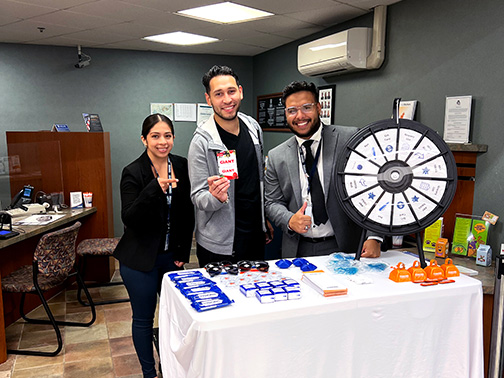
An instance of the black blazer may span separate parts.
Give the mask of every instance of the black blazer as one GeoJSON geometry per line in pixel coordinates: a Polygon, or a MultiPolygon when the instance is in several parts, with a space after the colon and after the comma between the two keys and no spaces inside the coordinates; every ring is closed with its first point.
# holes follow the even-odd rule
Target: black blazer
{"type": "MultiPolygon", "coordinates": [[[[164,251],[165,237],[167,230],[167,217],[168,207],[165,195],[153,174],[149,158],[145,150],[141,156],[123,169],[120,187],[121,201],[122,205],[121,216],[125,227],[125,231],[114,253],[115,257],[123,264],[133,269],[141,271],[150,271],[154,266],[157,255],[164,251]]],[[[194,211],[190,196],[190,184],[188,174],[188,164],[185,158],[170,154],[169,156],[172,163],[175,176],[178,180],[177,187],[173,189],[170,216],[171,229],[170,234],[169,251],[173,253],[175,261],[189,262],[190,252],[194,228],[194,211]]]]}

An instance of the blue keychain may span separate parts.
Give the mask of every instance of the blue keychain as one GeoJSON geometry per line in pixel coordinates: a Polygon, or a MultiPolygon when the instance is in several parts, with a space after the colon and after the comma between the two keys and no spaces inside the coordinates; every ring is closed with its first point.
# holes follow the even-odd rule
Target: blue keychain
{"type": "Polygon", "coordinates": [[[281,269],[285,269],[289,268],[292,264],[293,263],[289,260],[285,259],[282,259],[278,261],[277,260],[276,265],[281,269]]]}

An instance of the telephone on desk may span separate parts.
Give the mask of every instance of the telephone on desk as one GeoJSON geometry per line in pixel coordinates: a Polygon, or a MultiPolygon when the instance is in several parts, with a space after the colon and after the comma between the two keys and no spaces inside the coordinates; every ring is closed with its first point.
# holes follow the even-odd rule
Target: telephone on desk
{"type": "Polygon", "coordinates": [[[33,202],[33,190],[34,190],[33,186],[29,185],[25,185],[22,190],[19,191],[14,197],[9,207],[9,209],[13,209],[20,208],[24,205],[33,202]]]}
{"type": "Polygon", "coordinates": [[[15,195],[8,210],[6,212],[13,217],[29,216],[35,214],[46,213],[46,206],[36,203],[32,203],[33,193],[33,186],[25,185],[22,190],[15,195]]]}

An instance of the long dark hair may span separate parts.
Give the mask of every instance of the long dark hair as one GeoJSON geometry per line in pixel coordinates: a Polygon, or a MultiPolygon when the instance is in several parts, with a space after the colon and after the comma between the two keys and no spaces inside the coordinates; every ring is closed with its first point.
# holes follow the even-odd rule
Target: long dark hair
{"type": "Polygon", "coordinates": [[[157,113],[153,114],[152,114],[146,118],[143,122],[142,127],[142,135],[145,140],[153,126],[160,122],[164,122],[167,123],[171,130],[173,136],[174,134],[174,127],[172,121],[166,116],[162,114],[157,113]]]}

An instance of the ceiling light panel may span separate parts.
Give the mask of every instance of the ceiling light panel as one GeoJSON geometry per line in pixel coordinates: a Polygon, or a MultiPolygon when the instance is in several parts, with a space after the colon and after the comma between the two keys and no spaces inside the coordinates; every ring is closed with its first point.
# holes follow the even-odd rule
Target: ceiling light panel
{"type": "Polygon", "coordinates": [[[178,31],[180,32],[174,32],[145,37],[141,39],[152,41],[156,42],[175,45],[195,45],[209,43],[213,42],[218,41],[218,39],[210,37],[187,33],[178,31]]]}
{"type": "Polygon", "coordinates": [[[178,14],[211,22],[224,24],[244,22],[266,17],[274,15],[274,14],[245,6],[228,2],[225,2],[216,4],[199,7],[186,10],[179,11],[175,14],[178,14]]]}

